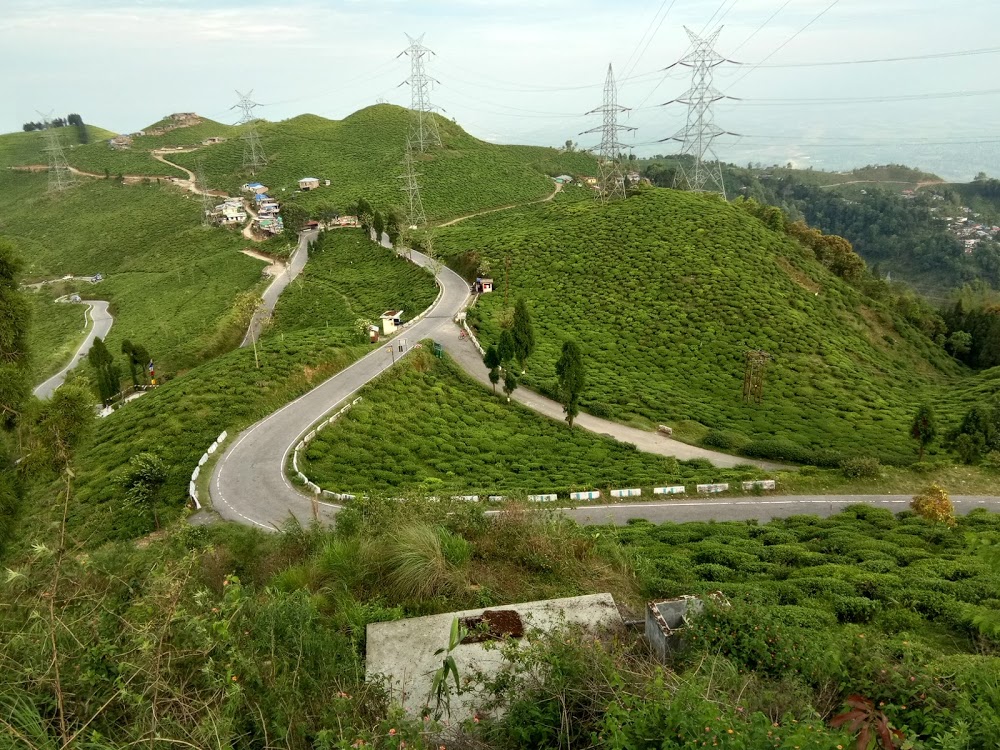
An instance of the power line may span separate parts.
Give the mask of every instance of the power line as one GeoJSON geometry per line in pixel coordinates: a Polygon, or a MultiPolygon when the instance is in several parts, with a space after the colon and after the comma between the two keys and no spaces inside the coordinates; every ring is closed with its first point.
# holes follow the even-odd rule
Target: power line
{"type": "Polygon", "coordinates": [[[744,79],[791,42],[838,4],[839,0],[833,0],[832,2],[809,21],[763,59],[752,67],[731,85],[735,85],[744,79]]]}
{"type": "Polygon", "coordinates": [[[785,2],[775,11],[733,50],[733,54],[744,46],[762,30],[786,7],[793,1],[791,0],[785,0],[785,2]]]}
{"type": "MultiPolygon", "coordinates": [[[[629,68],[629,62],[635,54],[635,50],[623,68],[625,77],[629,76],[641,60],[670,12],[676,1],[672,0],[667,8],[659,22],[646,41],[644,46],[629,68]]],[[[667,0],[663,0],[652,20],[647,28],[647,32],[652,26],[660,12],[666,4],[667,0]]],[[[644,38],[640,38],[639,44],[636,45],[636,51],[642,43],[644,38]]],[[[645,31],[643,36],[645,37],[645,31]]]]}
{"type": "Polygon", "coordinates": [[[994,95],[1000,94],[1000,89],[929,93],[887,96],[828,98],[777,99],[747,99],[736,97],[727,97],[744,105],[757,106],[798,106],[840,104],[884,103],[888,102],[917,101],[936,99],[947,99],[994,95]]]}
{"type": "Polygon", "coordinates": [[[754,67],[767,68],[800,68],[888,63],[940,59],[971,56],[975,56],[1000,53],[1000,47],[994,47],[939,53],[933,53],[907,56],[853,60],[776,64],[767,65],[759,63],[754,67]]]}

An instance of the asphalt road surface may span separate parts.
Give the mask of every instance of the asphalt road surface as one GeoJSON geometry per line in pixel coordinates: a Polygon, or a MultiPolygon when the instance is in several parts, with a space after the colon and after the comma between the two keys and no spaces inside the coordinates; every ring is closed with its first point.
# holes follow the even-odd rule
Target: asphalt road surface
{"type": "MultiPolygon", "coordinates": [[[[241,433],[220,458],[213,472],[210,485],[213,507],[225,518],[270,529],[284,522],[290,514],[307,523],[313,516],[313,503],[311,498],[291,484],[285,473],[287,458],[292,448],[311,426],[388,368],[422,339],[440,339],[445,335],[457,336],[453,319],[465,306],[470,293],[468,284],[450,269],[442,268],[437,278],[442,294],[423,318],[404,329],[392,339],[381,343],[376,349],[312,390],[241,433]]],[[[430,263],[426,257],[414,251],[412,260],[423,267],[430,263]]],[[[335,512],[336,507],[323,504],[325,513],[335,512]]]]}
{"type": "Polygon", "coordinates": [[[96,338],[105,338],[112,327],[113,319],[108,310],[109,302],[93,300],[82,303],[88,305],[88,316],[92,323],[86,338],[68,364],[64,368],[35,388],[33,392],[39,399],[45,400],[49,398],[56,389],[64,383],[68,374],[89,352],[96,338]]]}
{"type": "MultiPolygon", "coordinates": [[[[654,523],[716,520],[721,521],[735,521],[756,520],[761,522],[797,515],[815,515],[823,517],[834,515],[850,505],[862,503],[888,509],[895,513],[907,509],[912,495],[804,495],[798,496],[742,497],[711,499],[680,499],[671,501],[580,507],[560,511],[582,525],[608,524],[623,525],[631,519],[644,519],[654,523]]],[[[958,514],[965,514],[976,508],[985,508],[993,512],[1000,512],[1000,497],[974,496],[952,496],[952,501],[958,514]]]]}
{"type": "Polygon", "coordinates": [[[317,230],[299,233],[299,242],[289,261],[285,271],[273,280],[262,295],[262,301],[255,311],[240,347],[245,347],[250,345],[259,337],[261,330],[272,314],[278,299],[284,290],[301,272],[305,266],[308,259],[308,245],[314,241],[318,234],[317,230]]]}

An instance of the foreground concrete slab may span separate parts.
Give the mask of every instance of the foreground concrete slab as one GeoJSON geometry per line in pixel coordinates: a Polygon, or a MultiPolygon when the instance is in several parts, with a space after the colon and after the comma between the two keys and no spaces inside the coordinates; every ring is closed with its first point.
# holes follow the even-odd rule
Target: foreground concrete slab
{"type": "MultiPolygon", "coordinates": [[[[370,680],[386,679],[393,700],[409,713],[419,715],[428,704],[435,672],[441,666],[443,655],[435,655],[436,650],[447,647],[453,618],[480,618],[487,612],[514,612],[520,617],[525,635],[517,640],[523,643],[529,642],[533,632],[547,633],[565,626],[581,627],[590,632],[598,632],[621,626],[622,620],[611,593],[590,595],[455,612],[396,621],[369,624],[367,628],[367,649],[366,678],[370,680]]],[[[508,665],[494,639],[480,642],[464,642],[451,652],[463,682],[476,675],[495,677],[508,665]]],[[[451,697],[451,721],[460,721],[473,717],[482,697],[473,684],[468,691],[463,683],[463,693],[451,697]]],[[[506,615],[495,619],[504,621],[514,619],[506,615]]]]}

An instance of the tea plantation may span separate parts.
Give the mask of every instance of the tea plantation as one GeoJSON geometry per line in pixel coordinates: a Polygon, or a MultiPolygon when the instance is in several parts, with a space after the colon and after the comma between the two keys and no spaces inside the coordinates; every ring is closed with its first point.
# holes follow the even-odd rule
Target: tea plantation
{"type": "Polygon", "coordinates": [[[379,314],[399,298],[423,309],[437,296],[436,286],[429,274],[362,236],[360,229],[325,232],[315,246],[305,272],[280,299],[275,311],[275,327],[260,338],[258,346],[259,370],[251,348],[234,350],[192,369],[99,422],[93,437],[81,451],[79,501],[73,507],[70,522],[87,529],[94,544],[109,538],[130,538],[152,531],[151,515],[120,511],[123,500],[112,479],[133,456],[148,450],[160,456],[169,467],[167,482],[158,501],[161,519],[179,515],[184,505],[190,475],[204,449],[225,429],[233,435],[326,379],[368,351],[371,345],[358,343],[361,338],[355,324],[358,316],[379,314]],[[313,310],[312,300],[320,300],[323,311],[313,310]]]}
{"type": "Polygon", "coordinates": [[[29,339],[32,362],[33,383],[39,384],[63,368],[70,359],[83,340],[86,323],[86,306],[58,303],[54,302],[52,297],[44,291],[29,294],[33,310],[29,339]]]}
{"type": "Polygon", "coordinates": [[[887,510],[856,506],[832,518],[801,516],[768,523],[696,523],[655,525],[640,520],[623,529],[608,529],[637,562],[644,594],[653,598],[720,591],[733,603],[730,609],[714,610],[699,622],[688,640],[695,663],[706,654],[721,654],[720,679],[725,682],[729,673],[749,676],[740,700],[746,711],[758,710],[767,702],[798,715],[833,712],[849,692],[873,699],[916,747],[992,748],[1000,737],[1000,663],[996,611],[1000,604],[1000,572],[983,542],[1000,538],[1000,516],[979,510],[959,520],[954,530],[907,513],[895,516],[887,510]],[[947,737],[963,738],[950,745],[947,737]]]}
{"type": "MultiPolygon", "coordinates": [[[[411,115],[405,108],[384,104],[363,109],[338,122],[313,115],[303,115],[278,123],[259,123],[258,130],[269,164],[255,176],[283,200],[290,199],[316,214],[325,209],[343,210],[363,196],[379,209],[403,204],[399,178],[411,115]],[[296,195],[298,179],[308,176],[331,180],[331,186],[296,195]]],[[[553,183],[545,174],[595,174],[597,165],[589,154],[560,152],[550,148],[494,145],[475,139],[449,120],[435,115],[444,145],[416,158],[426,216],[432,220],[538,199],[552,192],[553,183]]],[[[201,158],[211,186],[233,191],[248,179],[242,168],[243,144],[236,139],[195,152],[170,157],[192,170],[201,158]]]]}
{"type": "MultiPolygon", "coordinates": [[[[487,343],[497,343],[503,300],[505,259],[510,258],[510,298],[525,297],[534,316],[538,346],[523,379],[529,386],[550,393],[555,385],[554,365],[563,340],[575,337],[586,355],[587,384],[581,405],[592,414],[648,425],[692,420],[712,429],[729,430],[726,446],[755,455],[811,463],[835,463],[843,456],[872,453],[886,462],[910,462],[916,455],[906,433],[917,403],[958,382],[964,370],[915,328],[899,320],[822,267],[808,250],[714,197],[656,188],[604,207],[592,202],[555,202],[475,218],[440,231],[435,245],[457,268],[474,268],[482,258],[490,260],[499,293],[484,296],[469,315],[487,343]],[[742,392],[746,350],[763,348],[773,359],[767,370],[762,405],[743,403],[742,392]]],[[[950,410],[942,419],[953,424],[960,412],[950,410]]]]}
{"type": "Polygon", "coordinates": [[[274,330],[284,332],[312,328],[332,328],[356,333],[360,342],[365,336],[356,325],[359,320],[368,320],[377,325],[380,314],[388,309],[404,310],[404,320],[410,319],[428,307],[437,296],[437,288],[430,273],[363,236],[362,230],[354,228],[325,231],[310,248],[309,261],[302,274],[283,293],[274,318],[274,330]]]}
{"type": "Polygon", "coordinates": [[[394,492],[479,494],[484,496],[500,493],[522,497],[529,494],[560,493],[599,488],[643,487],[648,494],[654,486],[717,481],[736,481],[764,476],[752,468],[747,471],[706,468],[699,463],[680,464],[675,459],[638,452],[631,446],[550,420],[518,404],[509,404],[466,376],[451,359],[436,360],[425,348],[360,392],[363,400],[317,437],[305,452],[304,473],[323,487],[348,492],[394,492]]]}
{"type": "Polygon", "coordinates": [[[110,300],[115,321],[109,337],[109,348],[117,352],[123,337],[143,344],[154,356],[162,372],[186,368],[239,342],[243,321],[233,321],[231,310],[239,295],[260,285],[262,263],[239,253],[246,243],[237,233],[200,225],[200,202],[173,188],[158,184],[123,186],[112,180],[89,180],[60,195],[46,194],[46,175],[0,171],[0,186],[7,197],[0,209],[4,234],[13,240],[25,260],[25,280],[103,273],[106,280],[99,285],[83,284],[78,291],[85,297],[110,300]]]}

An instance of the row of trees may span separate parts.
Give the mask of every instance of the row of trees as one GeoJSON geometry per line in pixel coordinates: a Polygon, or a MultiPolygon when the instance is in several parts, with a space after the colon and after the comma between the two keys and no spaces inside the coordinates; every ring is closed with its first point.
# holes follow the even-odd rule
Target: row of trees
{"type": "MultiPolygon", "coordinates": [[[[536,347],[535,333],[526,301],[521,297],[516,302],[509,326],[502,329],[498,345],[490,345],[485,354],[484,362],[489,371],[489,378],[495,392],[502,375],[504,392],[509,403],[511,394],[518,386],[518,367],[522,373],[526,370],[527,362],[536,347]]],[[[579,402],[585,383],[585,377],[582,353],[578,344],[572,340],[567,340],[563,345],[560,357],[556,362],[557,390],[566,415],[567,424],[571,427],[579,411],[579,402]]]]}
{"type": "Polygon", "coordinates": [[[72,126],[76,127],[78,135],[78,143],[85,144],[89,142],[89,135],[81,116],[75,113],[69,115],[65,118],[58,118],[45,122],[30,121],[23,124],[22,128],[24,132],[29,132],[45,130],[47,126],[57,128],[72,126]]]}
{"type": "MultiPolygon", "coordinates": [[[[88,355],[88,359],[95,373],[98,393],[103,403],[107,404],[121,393],[122,372],[115,359],[102,339],[96,338],[88,355]]],[[[122,342],[121,352],[125,357],[134,388],[149,383],[149,373],[146,365],[151,362],[150,353],[142,346],[127,339],[122,342]]]]}

